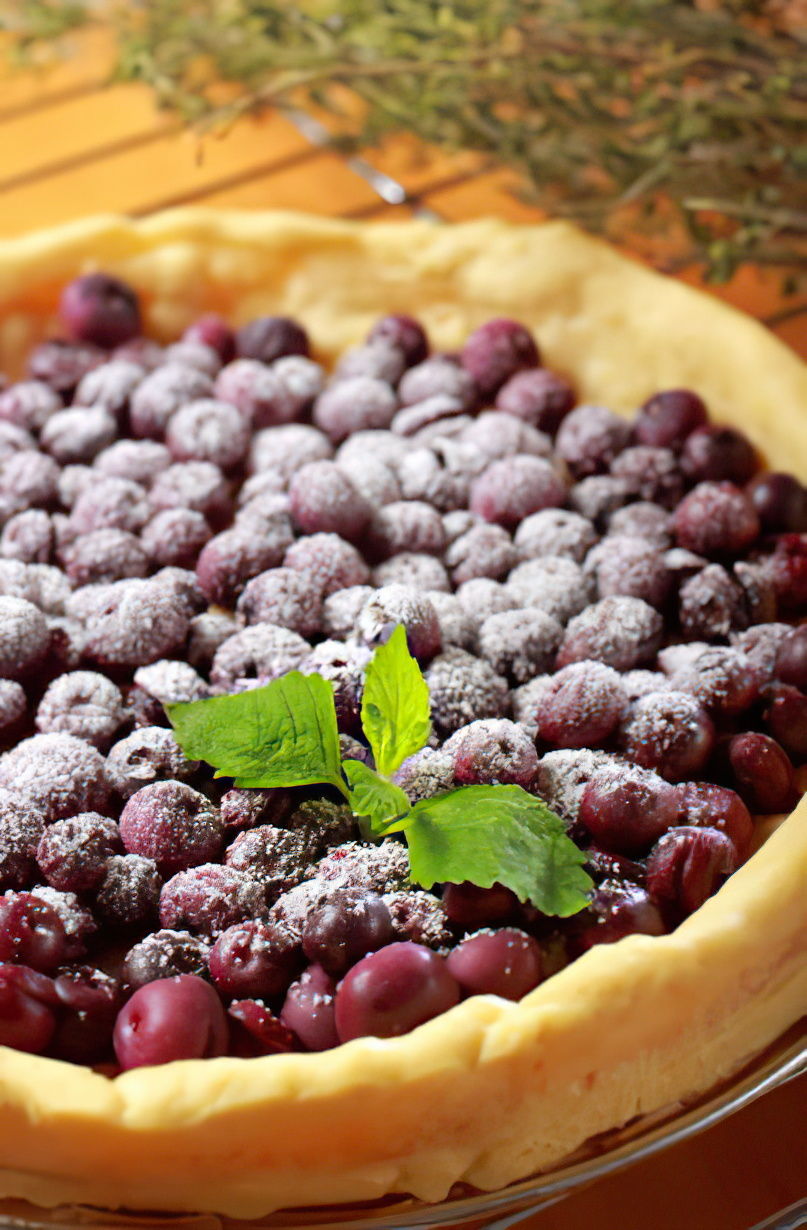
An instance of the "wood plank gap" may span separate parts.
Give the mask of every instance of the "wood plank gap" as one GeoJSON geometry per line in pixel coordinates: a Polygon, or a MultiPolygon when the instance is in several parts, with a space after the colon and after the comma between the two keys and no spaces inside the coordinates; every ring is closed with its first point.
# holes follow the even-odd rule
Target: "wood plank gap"
{"type": "Polygon", "coordinates": [[[194,202],[202,201],[207,197],[228,189],[242,186],[269,173],[286,169],[320,157],[322,152],[314,146],[295,154],[290,154],[280,159],[255,166],[246,171],[223,177],[201,189],[162,198],[146,207],[129,211],[132,217],[146,216],[159,210],[172,208],[194,202]]]}

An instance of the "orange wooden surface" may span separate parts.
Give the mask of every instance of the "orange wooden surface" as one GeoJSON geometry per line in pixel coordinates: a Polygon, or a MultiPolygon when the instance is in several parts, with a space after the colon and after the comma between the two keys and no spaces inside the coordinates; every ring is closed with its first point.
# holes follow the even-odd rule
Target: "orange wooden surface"
{"type": "MultiPolygon", "coordinates": [[[[342,158],[314,146],[288,118],[275,114],[240,122],[223,138],[209,138],[201,145],[155,108],[146,89],[128,85],[104,86],[110,43],[101,31],[69,40],[70,57],[46,72],[0,79],[0,236],[8,237],[94,212],[112,210],[139,215],[183,201],[248,208],[294,208],[337,216],[403,218],[422,208],[450,221],[493,214],[522,222],[540,217],[512,194],[507,172],[484,170],[475,155],[461,154],[451,158],[423,154],[411,141],[401,141],[367,159],[407,188],[405,204],[387,205],[368,182],[342,158]]],[[[524,1224],[534,1230],[743,1230],[807,1194],[807,1079],[774,1093],[709,1132],[582,1192],[524,1224]]],[[[782,298],[776,277],[748,270],[715,292],[771,324],[781,338],[807,357],[807,302],[782,298]]]]}

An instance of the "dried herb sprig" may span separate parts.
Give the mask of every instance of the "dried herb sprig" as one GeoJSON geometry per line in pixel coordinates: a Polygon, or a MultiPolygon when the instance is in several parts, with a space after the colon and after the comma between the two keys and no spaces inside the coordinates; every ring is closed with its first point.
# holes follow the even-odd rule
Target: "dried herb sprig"
{"type": "MultiPolygon", "coordinates": [[[[310,0],[302,6],[283,0],[145,0],[139,5],[115,4],[109,14],[119,37],[118,77],[148,81],[162,103],[195,124],[218,125],[259,107],[313,105],[336,118],[336,143],[344,149],[369,148],[404,130],[439,148],[475,150],[493,163],[516,169],[528,199],[551,212],[617,238],[624,231],[675,240],[707,263],[714,277],[727,278],[743,259],[776,266],[799,264],[807,237],[807,58],[796,28],[787,29],[788,5],[730,0],[719,7],[643,0],[411,0],[310,0]]],[[[69,7],[54,0],[18,0],[17,30],[22,38],[52,38],[58,25],[52,13],[69,7]]]]}

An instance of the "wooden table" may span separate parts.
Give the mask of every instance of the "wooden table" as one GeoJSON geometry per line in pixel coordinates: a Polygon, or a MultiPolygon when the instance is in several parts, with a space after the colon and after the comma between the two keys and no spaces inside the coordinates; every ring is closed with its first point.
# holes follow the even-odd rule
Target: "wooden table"
{"type": "MultiPolygon", "coordinates": [[[[131,85],[105,86],[110,60],[109,38],[101,29],[69,40],[69,58],[45,72],[0,80],[0,238],[95,212],[116,211],[138,216],[185,202],[244,208],[289,208],[354,218],[404,218],[425,210],[448,221],[491,215],[519,221],[536,221],[541,215],[517,201],[507,172],[485,170],[474,155],[436,156],[403,139],[368,158],[373,170],[390,178],[380,184],[366,164],[348,161],[314,143],[298,122],[275,113],[236,124],[224,138],[209,137],[202,145],[167,115],[156,112],[147,89],[131,85]]],[[[575,1195],[523,1224],[532,1230],[744,1230],[807,1194],[807,1077],[773,1093],[712,1130],[575,1195]]],[[[765,321],[787,342],[807,358],[807,300],[782,299],[776,277],[746,269],[729,285],[712,291],[765,321]]],[[[686,271],[687,280],[697,281],[696,271],[686,271]]]]}

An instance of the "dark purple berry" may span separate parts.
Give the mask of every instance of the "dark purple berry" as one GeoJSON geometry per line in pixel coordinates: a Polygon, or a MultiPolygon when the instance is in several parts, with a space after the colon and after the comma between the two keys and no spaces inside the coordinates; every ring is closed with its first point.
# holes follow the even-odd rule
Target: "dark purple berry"
{"type": "Polygon", "coordinates": [[[714,828],[726,834],[734,846],[741,862],[748,856],[754,829],[753,819],[739,795],[727,788],[707,782],[689,782],[679,786],[680,823],[689,826],[714,828]]]}
{"type": "Polygon", "coordinates": [[[707,425],[698,428],[689,435],[681,450],[681,467],[685,476],[693,483],[708,481],[716,482],[729,481],[741,487],[752,478],[759,466],[756,451],[746,436],[735,428],[707,425]]]}
{"type": "Polygon", "coordinates": [[[365,957],[352,968],[336,989],[336,1023],[339,1040],[345,1042],[360,1036],[394,1037],[405,1033],[453,1007],[460,1000],[459,986],[449,972],[442,957],[421,945],[405,942],[390,945],[365,957]]]}
{"type": "Polygon", "coordinates": [[[103,757],[87,743],[68,734],[54,733],[36,735],[20,743],[0,760],[0,785],[21,795],[27,804],[38,809],[47,823],[88,811],[104,812],[109,796],[109,786],[106,778],[103,757]]]}
{"type": "Polygon", "coordinates": [[[768,472],[758,476],[748,486],[747,491],[764,530],[770,532],[807,532],[807,490],[793,475],[780,472],[768,472]]]}
{"type": "Polygon", "coordinates": [[[293,539],[290,523],[282,515],[275,520],[270,531],[257,536],[246,526],[224,531],[208,542],[199,555],[196,567],[196,573],[200,587],[208,601],[217,605],[231,606],[248,581],[259,574],[280,564],[293,539]]]}
{"type": "Polygon", "coordinates": [[[659,613],[643,600],[628,596],[611,596],[593,604],[574,617],[568,625],[557,658],[557,669],[585,659],[599,660],[619,671],[631,670],[651,660],[659,648],[663,632],[663,621],[659,613]]]}
{"type": "Polygon", "coordinates": [[[585,951],[600,943],[612,943],[633,934],[643,934],[658,936],[665,934],[666,928],[661,912],[644,888],[629,883],[621,884],[607,881],[595,890],[587,915],[591,921],[574,934],[573,945],[577,951],[585,951]]]}
{"type": "Polygon", "coordinates": [[[714,747],[715,737],[714,726],[706,711],[695,697],[675,690],[665,690],[646,694],[633,703],[622,728],[622,742],[628,757],[646,769],[653,769],[671,781],[679,781],[697,774],[705,767],[714,747]]]}
{"type": "Polygon", "coordinates": [[[706,406],[698,395],[687,389],[674,389],[657,393],[646,401],[640,409],[634,427],[634,434],[639,444],[678,450],[691,433],[705,424],[707,420],[706,406]]]}
{"type": "Polygon", "coordinates": [[[500,884],[495,884],[489,888],[480,888],[473,884],[465,882],[460,884],[445,884],[442,896],[443,905],[449,922],[457,926],[468,930],[510,920],[517,914],[519,906],[518,899],[512,891],[500,884]]]}
{"type": "Polygon", "coordinates": [[[519,371],[508,379],[497,393],[496,402],[497,408],[523,420],[539,430],[554,435],[565,417],[574,406],[576,399],[572,386],[561,376],[544,368],[534,368],[527,370],[519,371]]]}
{"type": "Polygon", "coordinates": [[[62,964],[68,955],[68,941],[62,921],[56,911],[42,900],[27,892],[8,893],[0,899],[0,961],[26,965],[40,973],[50,973],[62,964]]]}
{"type": "Polygon", "coordinates": [[[266,896],[263,886],[246,873],[233,868],[215,864],[206,864],[178,873],[165,884],[160,895],[159,914],[161,927],[172,929],[191,929],[214,935],[248,919],[262,917],[266,912],[266,896]]]}
{"type": "Polygon", "coordinates": [[[359,539],[370,517],[371,509],[367,502],[337,465],[330,461],[317,461],[303,466],[292,478],[289,488],[289,497],[292,516],[298,528],[305,534],[334,533],[349,541],[359,539]]]}
{"type": "Polygon", "coordinates": [[[227,1048],[227,1021],[221,1002],[212,987],[202,979],[192,975],[179,976],[152,982],[138,990],[119,1013],[114,1030],[114,1045],[118,1062],[124,1070],[185,1059],[202,1059],[224,1054],[227,1048]]]}
{"type": "Polygon", "coordinates": [[[465,995],[492,994],[516,1002],[539,984],[542,978],[541,950],[536,940],[516,928],[504,928],[499,930],[482,930],[471,935],[450,952],[446,960],[448,971],[457,980],[465,995]]]}
{"type": "Polygon", "coordinates": [[[59,339],[48,339],[35,346],[28,356],[27,371],[31,378],[45,383],[66,398],[70,396],[87,373],[104,362],[107,357],[102,349],[89,342],[71,341],[59,339]]]}
{"type": "Polygon", "coordinates": [[[223,363],[229,363],[235,355],[235,337],[233,332],[222,317],[214,313],[208,313],[199,317],[185,329],[182,335],[183,341],[200,343],[216,351],[223,363]]]}
{"type": "Polygon", "coordinates": [[[104,876],[98,887],[95,902],[97,912],[111,927],[128,928],[148,925],[150,930],[156,916],[162,883],[155,862],[151,859],[135,854],[114,855],[107,860],[104,870],[104,876]]]}
{"type": "Polygon", "coordinates": [[[83,813],[75,817],[57,822],[47,828],[40,839],[36,852],[37,863],[46,881],[58,890],[78,893],[88,891],[96,887],[104,877],[107,860],[122,849],[117,825],[113,820],[95,813],[83,813]]]}
{"type": "Polygon", "coordinates": [[[678,795],[675,788],[654,773],[627,766],[620,770],[606,771],[596,775],[582,793],[578,818],[604,850],[627,854],[641,853],[678,821],[678,795]]]}
{"type": "Polygon", "coordinates": [[[129,798],[120,817],[120,835],[127,852],[153,859],[164,874],[171,875],[178,871],[212,861],[220,851],[222,844],[222,827],[220,815],[206,797],[182,782],[168,780],[145,786],[129,798]]]}
{"type": "Polygon", "coordinates": [[[0,1044],[18,1051],[39,1054],[46,1050],[55,1030],[56,1024],[54,1010],[57,1003],[52,981],[43,975],[23,966],[4,964],[0,966],[0,1044]]]}
{"type": "Polygon", "coordinates": [[[320,965],[311,965],[289,989],[280,1016],[282,1023],[293,1032],[307,1050],[317,1052],[331,1049],[339,1044],[335,1019],[335,1003],[336,983],[320,965]]]}
{"type": "Polygon", "coordinates": [[[307,356],[309,352],[309,342],[305,330],[296,322],[290,318],[281,316],[267,316],[256,318],[236,331],[236,348],[239,356],[258,360],[268,364],[284,356],[291,355],[307,356]]]}
{"type": "Polygon", "coordinates": [[[401,351],[408,367],[421,363],[428,356],[429,346],[425,331],[418,321],[404,314],[392,314],[381,318],[374,324],[367,336],[367,342],[386,341],[401,351]]]}
{"type": "Polygon", "coordinates": [[[775,684],[765,691],[766,704],[764,719],[767,730],[770,734],[796,762],[807,760],[807,696],[796,688],[785,684],[775,684]]]}
{"type": "Polygon", "coordinates": [[[807,689],[807,626],[801,626],[794,629],[784,638],[779,646],[775,663],[775,673],[777,680],[803,690],[807,689]]]}
{"type": "Polygon", "coordinates": [[[286,1053],[295,1049],[295,1035],[264,1004],[256,1000],[236,1000],[228,1006],[227,1015],[230,1032],[230,1053],[243,1058],[252,1058],[264,1055],[286,1053]]]}
{"type": "Polygon", "coordinates": [[[54,986],[59,1002],[59,1021],[49,1049],[56,1058],[70,1062],[90,1065],[102,1062],[111,1054],[113,1031],[117,1015],[123,1000],[122,989],[117,981],[109,975],[90,966],[82,966],[62,972],[55,980],[54,986]]]}
{"type": "Polygon", "coordinates": [[[662,905],[670,906],[685,915],[693,913],[714,893],[738,865],[737,853],[729,837],[716,828],[684,825],[673,829],[661,838],[650,853],[647,863],[647,888],[653,898],[662,905]]]}
{"type": "Polygon", "coordinates": [[[487,321],[471,333],[464,344],[461,357],[463,366],[472,376],[483,398],[490,400],[505,382],[518,371],[536,367],[540,360],[538,349],[532,336],[524,326],[512,320],[499,318],[487,321]]]}
{"type": "Polygon", "coordinates": [[[678,546],[709,558],[716,555],[738,554],[750,546],[759,534],[759,521],[749,498],[731,482],[702,482],[683,499],[674,512],[673,524],[678,546]]]}
{"type": "Polygon", "coordinates": [[[96,672],[76,671],[61,675],[50,684],[40,702],[36,716],[36,728],[43,733],[66,733],[81,739],[104,751],[126,718],[121,692],[108,678],[96,672]]]}
{"type": "Polygon", "coordinates": [[[298,946],[291,934],[277,924],[269,924],[252,919],[232,926],[219,935],[210,952],[208,964],[211,977],[218,990],[227,997],[244,998],[274,998],[285,993],[300,964],[298,946]]]}
{"type": "Polygon", "coordinates": [[[486,520],[498,523],[510,528],[514,527],[526,517],[543,509],[562,505],[566,497],[566,487],[555,468],[543,458],[526,455],[515,455],[492,463],[474,482],[471,491],[470,508],[486,520]]]}
{"type": "Polygon", "coordinates": [[[101,272],[83,275],[70,282],[62,292],[59,307],[59,314],[63,323],[73,338],[109,349],[126,343],[140,332],[140,312],[136,294],[131,287],[116,277],[101,272]]]}
{"type": "Polygon", "coordinates": [[[123,974],[128,985],[134,989],[157,980],[181,974],[193,974],[201,976],[206,974],[210,943],[206,938],[196,937],[186,931],[160,930],[150,934],[131,948],[124,959],[123,974]]]}
{"type": "Polygon", "coordinates": [[[392,940],[393,932],[389,910],[379,894],[359,889],[342,889],[331,895],[327,902],[309,916],[304,926],[302,938],[303,950],[310,961],[318,963],[333,978],[341,977],[353,965],[368,953],[376,951],[392,940]]]}
{"type": "Polygon", "coordinates": [[[543,692],[537,710],[538,732],[542,740],[560,748],[591,747],[606,740],[618,726],[627,707],[628,699],[619,674],[610,667],[596,661],[583,661],[569,665],[557,673],[543,692]]]}
{"type": "Polygon", "coordinates": [[[794,800],[794,776],[793,765],[783,748],[774,739],[759,733],[752,732],[733,736],[728,743],[728,760],[737,790],[752,811],[765,814],[779,813],[789,810],[794,800]]]}

